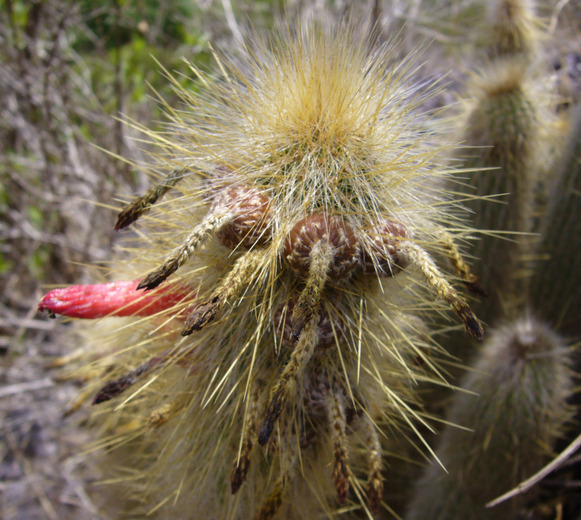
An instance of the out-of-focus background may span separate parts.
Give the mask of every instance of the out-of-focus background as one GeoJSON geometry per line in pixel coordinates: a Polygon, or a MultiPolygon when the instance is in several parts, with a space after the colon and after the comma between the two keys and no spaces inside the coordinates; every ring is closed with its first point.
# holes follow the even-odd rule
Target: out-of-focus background
{"type": "MultiPolygon", "coordinates": [[[[470,52],[475,43],[470,28],[482,15],[483,3],[472,0],[379,0],[359,2],[320,0],[223,1],[213,0],[1,0],[0,9],[0,518],[12,520],[101,518],[98,505],[91,498],[100,476],[83,455],[88,435],[82,428],[82,412],[67,416],[67,410],[79,391],[80,382],[59,381],[59,371],[49,367],[55,360],[74,351],[65,321],[52,321],[36,312],[40,296],[52,287],[94,281],[95,270],[86,267],[107,264],[119,238],[113,230],[117,207],[149,187],[143,166],[148,162],[147,147],[136,130],[120,121],[127,118],[152,128],[162,128],[164,118],[156,94],[172,105],[178,102],[159,65],[178,73],[185,88],[197,88],[182,57],[202,67],[212,66],[210,45],[219,49],[233,46],[252,27],[260,31],[285,17],[351,16],[386,28],[383,35],[400,34],[403,53],[412,50],[422,41],[434,41],[426,54],[426,74],[446,75],[452,91],[439,102],[454,101],[454,90],[470,68],[470,52]]],[[[552,40],[546,43],[546,64],[557,92],[567,98],[575,95],[581,74],[581,7],[578,0],[543,2],[539,6],[552,40]]]]}

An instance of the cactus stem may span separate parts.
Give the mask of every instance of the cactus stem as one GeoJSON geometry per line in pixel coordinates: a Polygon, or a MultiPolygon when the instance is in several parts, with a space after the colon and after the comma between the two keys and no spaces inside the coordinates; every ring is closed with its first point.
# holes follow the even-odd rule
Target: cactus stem
{"type": "Polygon", "coordinates": [[[259,444],[263,446],[267,443],[272,433],[276,421],[280,415],[284,406],[294,392],[296,385],[312,355],[317,342],[317,327],[318,315],[316,312],[312,319],[306,324],[305,329],[294,349],[292,353],[289,361],[272,389],[270,401],[262,424],[260,430],[258,440],[259,444]]]}
{"type": "Polygon", "coordinates": [[[119,214],[114,229],[119,230],[129,226],[136,221],[145,213],[174,186],[180,181],[189,170],[186,168],[179,168],[172,171],[159,183],[150,188],[144,195],[137,198],[123,209],[119,214]]]}
{"type": "Polygon", "coordinates": [[[175,249],[157,269],[145,277],[136,288],[149,290],[153,289],[159,285],[184,264],[205,241],[232,218],[232,214],[220,212],[210,212],[186,239],[182,245],[175,249]]]}
{"type": "Polygon", "coordinates": [[[447,302],[451,308],[461,320],[464,324],[466,331],[472,336],[479,340],[483,339],[483,328],[479,321],[472,311],[467,303],[446,280],[442,275],[428,253],[416,244],[409,241],[399,243],[399,249],[408,262],[420,270],[429,286],[433,289],[440,298],[447,302]]]}
{"type": "Polygon", "coordinates": [[[250,251],[238,258],[232,269],[224,278],[219,285],[213,292],[208,301],[197,306],[191,311],[186,319],[185,325],[181,333],[184,336],[190,335],[194,331],[201,330],[205,325],[213,321],[219,311],[248,284],[264,256],[266,251],[250,251]]]}

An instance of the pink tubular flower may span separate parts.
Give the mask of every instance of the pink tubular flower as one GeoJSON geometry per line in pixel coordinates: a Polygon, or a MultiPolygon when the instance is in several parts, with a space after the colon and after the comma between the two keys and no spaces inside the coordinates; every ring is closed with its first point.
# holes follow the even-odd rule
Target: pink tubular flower
{"type": "Polygon", "coordinates": [[[46,294],[42,299],[38,307],[39,311],[48,311],[50,315],[58,314],[74,318],[93,319],[108,316],[150,316],[170,308],[191,297],[189,291],[181,286],[169,285],[150,291],[136,290],[141,280],[132,281],[122,281],[100,284],[75,285],[65,288],[54,289],[46,294]]]}

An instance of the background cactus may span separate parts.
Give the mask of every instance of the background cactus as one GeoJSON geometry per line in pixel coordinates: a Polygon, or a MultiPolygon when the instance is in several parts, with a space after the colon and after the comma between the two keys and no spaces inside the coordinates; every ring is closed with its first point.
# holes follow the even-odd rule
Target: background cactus
{"type": "Polygon", "coordinates": [[[488,16],[483,31],[485,35],[482,39],[486,54],[488,58],[494,60],[506,58],[517,57],[525,62],[536,60],[541,36],[541,28],[542,24],[535,11],[536,3],[531,0],[495,0],[488,3],[488,16]]]}
{"type": "Polygon", "coordinates": [[[566,401],[573,387],[570,352],[561,338],[544,325],[532,319],[524,318],[496,329],[485,342],[479,355],[457,391],[447,417],[449,424],[442,433],[436,454],[439,462],[433,462],[418,483],[405,520],[412,520],[428,518],[436,520],[518,518],[524,501],[531,499],[530,495],[522,496],[491,509],[484,507],[488,502],[514,487],[543,466],[551,454],[551,448],[570,414],[566,401]]]}
{"type": "MultiPolygon", "coordinates": [[[[531,4],[518,2],[495,2],[490,13],[510,13],[500,20],[490,19],[493,37],[489,42],[486,59],[474,83],[479,89],[464,126],[465,143],[479,146],[467,164],[494,168],[474,175],[476,190],[483,197],[506,192],[506,205],[492,204],[484,198],[466,202],[474,213],[475,227],[483,231],[495,230],[507,233],[503,238],[487,234],[474,248],[476,259],[474,270],[489,295],[477,309],[495,332],[486,343],[479,359],[471,367],[461,387],[479,395],[477,403],[470,404],[470,395],[460,394],[456,396],[449,412],[450,423],[470,427],[474,433],[446,427],[436,453],[449,474],[433,463],[417,483],[408,518],[519,518],[524,512],[524,499],[515,499],[492,510],[485,509],[486,502],[517,484],[543,465],[543,456],[534,446],[552,446],[556,430],[540,431],[544,413],[554,412],[565,418],[569,360],[562,347],[580,334],[572,329],[566,341],[560,339],[545,325],[523,315],[543,316],[543,305],[529,296],[544,290],[558,298],[559,288],[541,275],[540,270],[558,263],[556,255],[543,263],[535,255],[539,237],[532,234],[541,220],[543,241],[549,241],[555,217],[544,205],[544,191],[553,181],[555,165],[567,160],[561,158],[555,164],[552,153],[563,145],[546,137],[552,120],[546,109],[546,94],[541,95],[538,62],[542,34],[536,28],[531,4]],[[558,378],[563,384],[551,404],[545,401],[547,381],[535,387],[545,369],[526,360],[530,354],[521,346],[537,344],[542,351],[546,349],[561,358],[558,378]],[[502,37],[500,29],[510,31],[502,37]]],[[[562,331],[555,316],[547,315],[551,325],[562,331]]],[[[569,240],[562,246],[570,255],[575,246],[569,240]]],[[[558,425],[560,420],[555,417],[547,424],[558,425]]],[[[572,192],[564,190],[565,198],[572,192]]]]}
{"type": "Polygon", "coordinates": [[[534,85],[534,68],[531,64],[538,60],[537,52],[541,36],[531,2],[500,0],[491,3],[488,24],[482,31],[489,36],[484,51],[486,58],[480,58],[478,70],[469,86],[475,97],[469,108],[463,128],[461,141],[468,147],[468,166],[484,170],[474,174],[470,182],[461,189],[468,194],[476,193],[479,197],[466,202],[466,206],[472,210],[474,227],[484,234],[474,247],[473,255],[478,259],[474,268],[488,296],[478,307],[483,319],[492,324],[496,318],[517,317],[527,297],[527,257],[532,253],[536,187],[541,179],[542,166],[550,162],[547,127],[550,123],[542,93],[534,85]]]}
{"type": "Polygon", "coordinates": [[[578,337],[581,330],[581,322],[578,310],[581,304],[581,293],[578,289],[579,269],[575,268],[579,257],[577,253],[581,234],[581,221],[579,217],[581,186],[581,107],[577,106],[571,111],[569,139],[560,156],[556,161],[553,182],[549,187],[549,203],[541,232],[542,239],[538,247],[538,256],[532,293],[534,309],[541,316],[552,323],[559,330],[573,338],[578,337]],[[566,277],[561,276],[563,272],[567,273],[566,277]]]}
{"type": "Polygon", "coordinates": [[[483,318],[490,322],[500,315],[505,315],[524,299],[523,258],[527,251],[527,239],[521,236],[516,237],[511,233],[532,233],[533,217],[534,187],[538,179],[538,153],[542,151],[541,131],[542,123],[536,106],[523,84],[524,69],[513,62],[493,64],[494,69],[486,72],[480,83],[481,93],[469,118],[465,128],[466,144],[477,157],[468,161],[468,166],[488,169],[475,175],[476,192],[482,199],[469,201],[465,204],[473,211],[475,227],[487,233],[478,241],[473,254],[478,260],[475,270],[484,288],[490,287],[488,298],[481,303],[483,318]],[[490,197],[497,194],[507,194],[492,201],[490,197]]]}

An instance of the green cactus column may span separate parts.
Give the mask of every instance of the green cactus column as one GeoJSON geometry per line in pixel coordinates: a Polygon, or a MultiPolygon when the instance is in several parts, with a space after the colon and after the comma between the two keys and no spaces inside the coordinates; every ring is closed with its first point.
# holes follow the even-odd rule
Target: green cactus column
{"type": "Polygon", "coordinates": [[[478,68],[470,88],[474,99],[463,124],[461,141],[468,149],[466,166],[479,171],[471,175],[460,190],[470,199],[466,204],[473,213],[473,224],[483,235],[474,250],[474,270],[490,297],[482,303],[479,312],[485,321],[492,324],[496,317],[517,317],[527,299],[528,281],[527,263],[534,241],[530,234],[533,229],[534,193],[541,167],[546,161],[543,135],[546,119],[534,81],[532,71],[540,38],[533,2],[521,0],[497,0],[488,4],[488,18],[481,32],[484,47],[479,51],[478,68]]]}
{"type": "Polygon", "coordinates": [[[532,299],[536,312],[544,318],[551,321],[557,329],[570,336],[578,338],[581,334],[581,270],[579,266],[581,243],[581,105],[572,111],[572,117],[569,141],[559,163],[556,167],[556,181],[550,194],[550,205],[543,221],[542,238],[538,253],[537,264],[532,283],[532,299]]]}
{"type": "Polygon", "coordinates": [[[569,366],[569,352],[559,337],[547,327],[531,319],[525,318],[516,321],[493,332],[485,344],[479,357],[456,394],[447,419],[450,425],[443,431],[436,455],[447,471],[434,461],[417,484],[415,494],[405,520],[480,520],[515,519],[524,499],[514,499],[491,509],[486,509],[485,504],[514,487],[543,466],[552,445],[569,414],[565,401],[572,388],[569,366]]]}
{"type": "Polygon", "coordinates": [[[541,123],[538,111],[522,79],[525,69],[507,61],[500,66],[495,65],[479,80],[480,96],[467,120],[464,133],[466,145],[470,147],[470,157],[467,167],[487,169],[475,174],[471,180],[476,186],[465,188],[469,195],[475,195],[479,197],[465,203],[473,213],[474,227],[483,233],[473,252],[476,258],[475,271],[490,296],[482,304],[481,316],[490,323],[496,316],[509,314],[525,299],[526,289],[523,256],[530,248],[531,237],[526,235],[532,228],[534,185],[537,179],[537,155],[540,146],[539,131],[541,123]]]}

